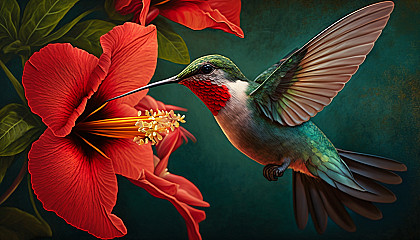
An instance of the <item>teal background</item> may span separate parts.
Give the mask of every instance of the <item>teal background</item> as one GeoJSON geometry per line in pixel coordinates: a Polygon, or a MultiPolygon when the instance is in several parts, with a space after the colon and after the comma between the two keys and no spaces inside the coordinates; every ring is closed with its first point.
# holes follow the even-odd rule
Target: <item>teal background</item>
{"type": "MultiPolygon", "coordinates": [[[[198,186],[211,207],[206,209],[207,219],[199,225],[203,239],[415,239],[420,237],[420,229],[417,225],[420,219],[420,118],[419,45],[420,1],[395,1],[396,5],[388,24],[364,63],[343,90],[335,98],[332,103],[313,119],[336,146],[343,149],[385,156],[406,163],[408,171],[401,174],[404,183],[389,187],[399,198],[394,204],[376,204],[382,210],[384,218],[378,221],[372,221],[351,213],[357,227],[356,233],[348,233],[330,221],[325,234],[318,236],[310,219],[305,230],[299,230],[296,226],[293,214],[291,172],[287,171],[278,182],[268,182],[262,175],[262,166],[249,159],[234,148],[223,134],[210,112],[200,100],[185,87],[178,85],[163,86],[149,91],[152,96],[166,103],[188,108],[186,128],[197,137],[198,142],[185,144],[171,156],[169,166],[171,172],[186,177],[198,186]]],[[[232,59],[248,78],[252,79],[294,48],[300,47],[319,32],[343,16],[375,1],[308,1],[242,0],[241,26],[245,34],[245,39],[217,30],[193,31],[180,25],[173,23],[176,32],[183,37],[189,49],[192,60],[203,55],[219,53],[232,59]]],[[[126,179],[119,177],[119,191],[114,213],[123,219],[129,233],[122,239],[187,239],[186,226],[181,216],[168,201],[154,198],[145,191],[129,183],[126,179]]],[[[42,214],[53,229],[53,239],[94,239],[94,237],[67,224],[53,213],[41,210],[42,214]]],[[[22,184],[5,204],[32,212],[27,195],[26,184],[22,184]]],[[[0,77],[0,106],[20,100],[2,71],[0,77]]],[[[154,81],[173,76],[186,67],[159,59],[154,81]]],[[[70,17],[75,17],[83,11],[104,2],[83,0],[70,11],[70,17]]],[[[20,166],[19,160],[7,175],[4,183],[0,185],[0,191],[4,191],[13,179],[20,166]]],[[[17,77],[22,71],[18,58],[7,64],[17,77]]],[[[41,203],[37,202],[39,209],[43,209],[41,203]]],[[[21,7],[25,5],[25,1],[20,1],[21,7]]],[[[93,18],[106,16],[99,14],[93,18]]]]}

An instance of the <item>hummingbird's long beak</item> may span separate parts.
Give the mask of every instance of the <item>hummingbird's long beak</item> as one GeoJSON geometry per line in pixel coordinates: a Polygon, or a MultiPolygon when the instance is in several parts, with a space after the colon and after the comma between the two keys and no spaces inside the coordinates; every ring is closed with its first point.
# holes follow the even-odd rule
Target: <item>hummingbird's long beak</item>
{"type": "Polygon", "coordinates": [[[181,80],[176,77],[178,76],[175,76],[167,79],[152,83],[142,87],[136,89],[123,94],[109,99],[104,102],[108,102],[119,98],[124,97],[131,94],[147,89],[162,85],[174,83],[177,83],[181,80]]]}

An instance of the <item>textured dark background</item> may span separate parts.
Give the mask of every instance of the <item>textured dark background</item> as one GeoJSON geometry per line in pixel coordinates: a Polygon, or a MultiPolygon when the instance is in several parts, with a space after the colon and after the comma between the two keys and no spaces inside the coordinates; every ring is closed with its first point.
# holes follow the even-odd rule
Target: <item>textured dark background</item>
{"type": "MultiPolygon", "coordinates": [[[[247,158],[231,145],[218,126],[210,112],[200,100],[185,87],[176,85],[159,87],[150,91],[151,95],[166,103],[188,108],[186,128],[197,137],[198,142],[184,145],[172,155],[169,165],[170,172],[184,176],[196,184],[211,205],[206,211],[207,219],[199,225],[204,239],[418,239],[420,235],[418,224],[420,217],[420,121],[419,42],[420,2],[416,0],[396,1],[396,5],[387,26],[364,63],[346,86],[328,107],[316,116],[313,120],[338,148],[385,156],[404,162],[409,170],[402,174],[403,184],[388,187],[397,194],[398,200],[392,204],[377,204],[385,216],[382,220],[372,221],[351,213],[357,227],[356,233],[347,233],[330,221],[325,234],[318,236],[310,220],[305,230],[299,230],[294,221],[292,201],[291,174],[290,170],[277,182],[268,182],[262,175],[262,166],[247,158]]],[[[244,0],[242,4],[241,26],[245,33],[245,40],[218,30],[194,31],[173,23],[174,28],[186,41],[192,59],[209,54],[217,53],[227,56],[236,63],[248,78],[252,79],[295,47],[299,47],[326,27],[345,15],[375,1],[313,1],[244,0]]],[[[123,178],[119,178],[118,201],[113,213],[122,218],[128,229],[128,234],[122,239],[186,239],[187,235],[184,220],[169,202],[152,197],[145,191],[136,187],[123,178]]],[[[53,229],[53,239],[95,239],[88,234],[72,227],[53,213],[42,210],[41,213],[53,229]]],[[[0,106],[19,100],[6,76],[0,72],[0,106]]],[[[160,60],[153,81],[173,76],[185,66],[160,60]]],[[[31,211],[24,184],[5,204],[31,211]]],[[[70,13],[73,18],[88,7],[101,4],[101,1],[82,1],[70,13]]],[[[21,71],[19,61],[8,64],[17,76],[21,71]]],[[[8,184],[7,180],[0,188],[3,192],[8,184]]]]}

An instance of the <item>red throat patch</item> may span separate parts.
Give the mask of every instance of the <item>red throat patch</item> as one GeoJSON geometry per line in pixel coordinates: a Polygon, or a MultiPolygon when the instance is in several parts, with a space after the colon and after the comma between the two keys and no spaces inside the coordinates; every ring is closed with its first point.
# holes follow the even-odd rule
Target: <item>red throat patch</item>
{"type": "Polygon", "coordinates": [[[184,80],[179,83],[187,87],[196,95],[202,100],[215,117],[217,115],[221,108],[225,106],[227,101],[229,100],[231,96],[228,89],[224,84],[220,86],[209,81],[201,80],[202,81],[192,80],[184,80]]]}

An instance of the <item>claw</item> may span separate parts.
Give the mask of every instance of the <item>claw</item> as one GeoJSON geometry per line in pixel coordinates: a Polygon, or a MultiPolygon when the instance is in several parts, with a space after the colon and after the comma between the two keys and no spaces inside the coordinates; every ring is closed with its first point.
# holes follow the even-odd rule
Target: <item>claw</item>
{"type": "Polygon", "coordinates": [[[280,177],[283,176],[284,172],[288,167],[289,166],[291,161],[289,158],[285,158],[282,165],[278,165],[270,164],[266,165],[263,169],[263,175],[267,180],[272,181],[277,181],[279,176],[280,177]]]}

